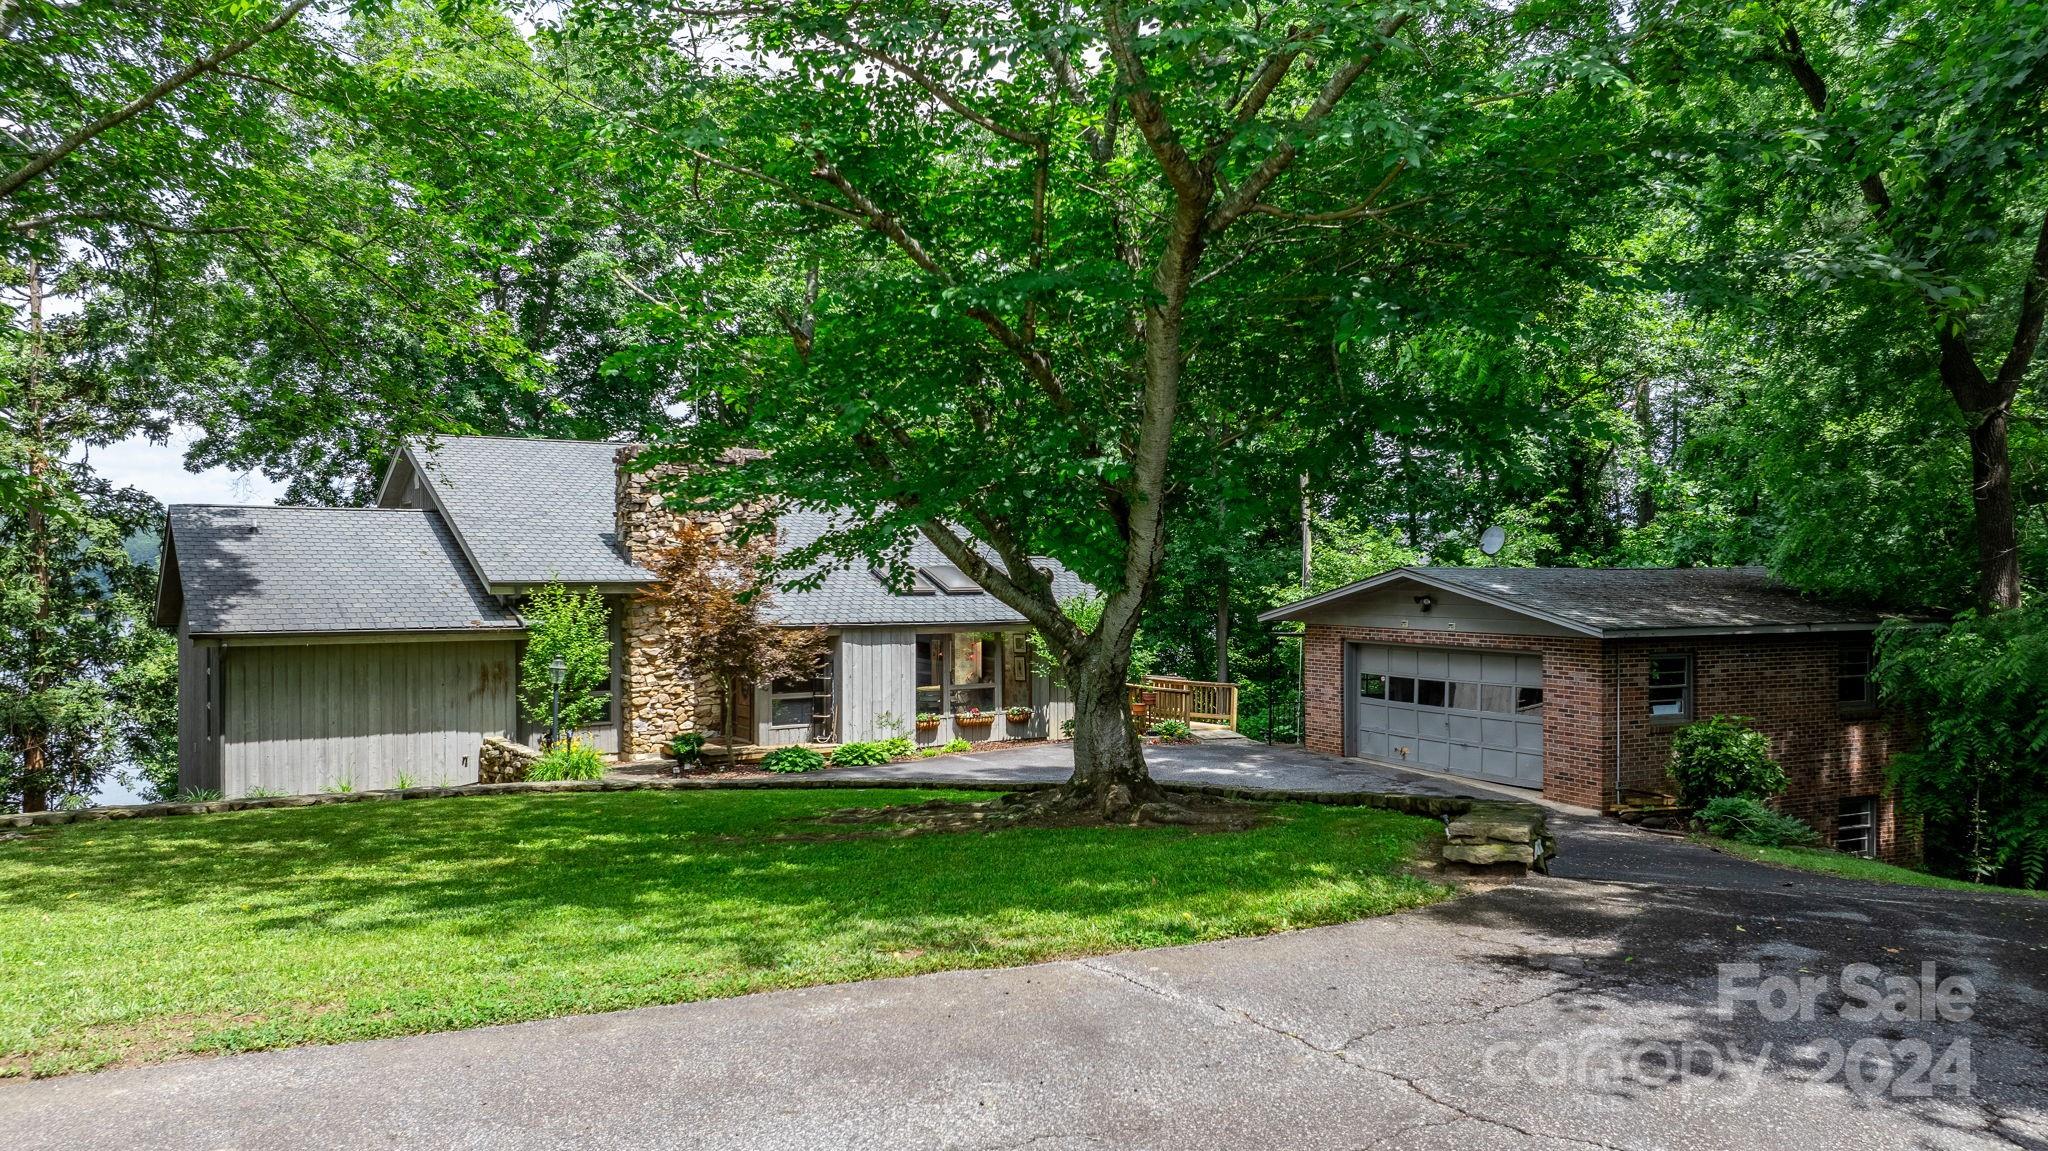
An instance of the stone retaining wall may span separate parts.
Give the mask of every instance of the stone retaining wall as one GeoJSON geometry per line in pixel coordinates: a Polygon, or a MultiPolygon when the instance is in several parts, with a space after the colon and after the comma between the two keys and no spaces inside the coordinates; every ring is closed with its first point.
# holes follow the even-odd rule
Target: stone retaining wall
{"type": "Polygon", "coordinates": [[[478,759],[480,784],[503,784],[524,782],[529,768],[540,756],[540,751],[523,744],[495,737],[485,737],[478,759]]]}

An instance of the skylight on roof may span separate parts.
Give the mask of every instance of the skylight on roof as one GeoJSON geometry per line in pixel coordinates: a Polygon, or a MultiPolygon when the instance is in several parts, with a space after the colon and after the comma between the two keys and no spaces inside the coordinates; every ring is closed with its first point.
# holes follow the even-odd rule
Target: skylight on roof
{"type": "Polygon", "coordinates": [[[936,594],[937,589],[919,575],[913,574],[907,579],[907,586],[899,586],[887,570],[877,567],[870,569],[871,574],[884,589],[895,595],[928,596],[936,594]]]}
{"type": "Polygon", "coordinates": [[[959,568],[951,565],[935,565],[920,568],[918,573],[948,595],[973,595],[982,594],[982,589],[959,568]]]}

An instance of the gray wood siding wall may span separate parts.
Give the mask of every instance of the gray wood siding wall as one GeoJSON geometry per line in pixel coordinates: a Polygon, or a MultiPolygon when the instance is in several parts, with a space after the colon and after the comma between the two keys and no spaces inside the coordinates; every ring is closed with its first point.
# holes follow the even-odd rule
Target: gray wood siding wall
{"type": "Polygon", "coordinates": [[[849,628],[839,638],[840,668],[839,674],[840,734],[843,741],[868,741],[910,734],[916,711],[915,674],[915,628],[849,628]],[[885,732],[876,726],[875,720],[884,714],[893,716],[900,729],[885,732]]]}
{"type": "Polygon", "coordinates": [[[205,789],[222,790],[219,730],[212,706],[215,700],[210,696],[219,683],[215,674],[219,649],[213,641],[192,639],[181,622],[178,643],[178,785],[181,790],[205,789]]]}
{"type": "Polygon", "coordinates": [[[355,790],[391,787],[402,773],[420,785],[476,782],[478,750],[485,735],[506,737],[514,725],[515,642],[485,641],[360,643],[230,647],[226,649],[222,790],[235,797],[256,786],[291,793],[314,793],[345,782],[355,790]]]}
{"type": "Polygon", "coordinates": [[[1303,617],[1308,623],[1430,631],[1542,636],[1573,636],[1582,634],[1472,598],[1411,583],[1399,583],[1325,606],[1303,617]],[[1433,600],[1430,612],[1423,612],[1414,597],[1425,594],[1433,600]]]}

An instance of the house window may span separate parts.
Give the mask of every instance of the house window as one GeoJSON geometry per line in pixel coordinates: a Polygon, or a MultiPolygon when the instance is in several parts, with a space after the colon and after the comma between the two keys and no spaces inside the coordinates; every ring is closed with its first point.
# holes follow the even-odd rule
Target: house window
{"type": "Polygon", "coordinates": [[[1692,711],[1692,662],[1690,656],[1682,653],[1651,656],[1648,689],[1649,714],[1655,718],[1678,719],[1690,718],[1692,711]]]}
{"type": "Polygon", "coordinates": [[[948,636],[943,635],[918,635],[915,642],[916,706],[918,713],[936,715],[944,712],[944,674],[948,636]]]}
{"type": "Polygon", "coordinates": [[[988,712],[995,710],[997,671],[1000,660],[1000,642],[995,635],[955,635],[952,639],[950,710],[956,713],[972,709],[988,712]]]}
{"type": "Polygon", "coordinates": [[[1835,832],[1835,846],[1838,851],[1849,854],[1870,857],[1876,854],[1876,796],[1848,797],[1839,801],[1835,832]]]}
{"type": "Polygon", "coordinates": [[[1837,703],[1850,707],[1869,706],[1875,703],[1875,686],[1871,677],[1873,662],[1872,649],[1867,640],[1845,644],[1839,649],[1837,671],[1837,703]]]}
{"type": "Polygon", "coordinates": [[[828,656],[821,660],[810,676],[777,680],[772,683],[770,691],[770,725],[776,727],[809,727],[815,716],[829,714],[831,710],[829,676],[832,661],[828,656]]]}

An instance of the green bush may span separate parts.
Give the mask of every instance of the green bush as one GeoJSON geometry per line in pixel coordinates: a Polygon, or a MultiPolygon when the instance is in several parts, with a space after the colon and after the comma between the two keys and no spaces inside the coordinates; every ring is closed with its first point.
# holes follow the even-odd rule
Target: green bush
{"type": "Polygon", "coordinates": [[[838,766],[868,766],[886,764],[893,758],[887,746],[881,742],[854,741],[840,745],[832,754],[832,762],[838,766]]]}
{"type": "Polygon", "coordinates": [[[1887,773],[1905,810],[1924,821],[1927,863],[1937,872],[1982,882],[2037,888],[2048,883],[2048,597],[2036,595],[2028,604],[1982,617],[1966,611],[1947,627],[1889,623],[1879,634],[1876,676],[1884,700],[1908,716],[1922,734],[1919,746],[1893,759],[1887,773]]]}
{"type": "Polygon", "coordinates": [[[1176,741],[1192,739],[1192,728],[1187,721],[1176,719],[1162,719],[1152,723],[1148,730],[1148,734],[1164,739],[1176,741]]]}
{"type": "Polygon", "coordinates": [[[1760,847],[1798,847],[1819,846],[1820,840],[1816,832],[1802,821],[1774,810],[1752,798],[1741,796],[1723,796],[1709,800],[1697,813],[1697,822],[1713,835],[1760,847]]]}
{"type": "Polygon", "coordinates": [[[1716,798],[1735,796],[1765,799],[1782,793],[1788,783],[1784,771],[1770,758],[1768,738],[1753,728],[1749,719],[1738,716],[1714,716],[1680,728],[1674,735],[1668,773],[1682,804],[1697,808],[1716,798]]]}
{"type": "Polygon", "coordinates": [[[169,802],[184,803],[213,802],[223,799],[223,794],[219,790],[207,788],[188,788],[178,791],[169,802]]]}
{"type": "Polygon", "coordinates": [[[694,765],[700,761],[708,737],[702,732],[691,731],[680,734],[671,741],[671,755],[681,764],[685,766],[694,765]]]}
{"type": "Polygon", "coordinates": [[[825,757],[815,750],[799,745],[791,745],[777,749],[765,755],[760,765],[763,770],[780,773],[799,773],[822,769],[825,765],[825,757]]]}
{"type": "Polygon", "coordinates": [[[941,751],[945,753],[958,753],[970,751],[972,747],[971,743],[963,738],[955,738],[942,746],[941,751]]]}
{"type": "Polygon", "coordinates": [[[592,745],[577,742],[573,738],[561,740],[529,765],[525,778],[530,781],[591,780],[602,778],[607,768],[602,754],[592,745]]]}
{"type": "Polygon", "coordinates": [[[916,754],[916,747],[911,739],[901,736],[897,736],[881,741],[881,745],[885,750],[892,760],[911,758],[916,754]]]}

